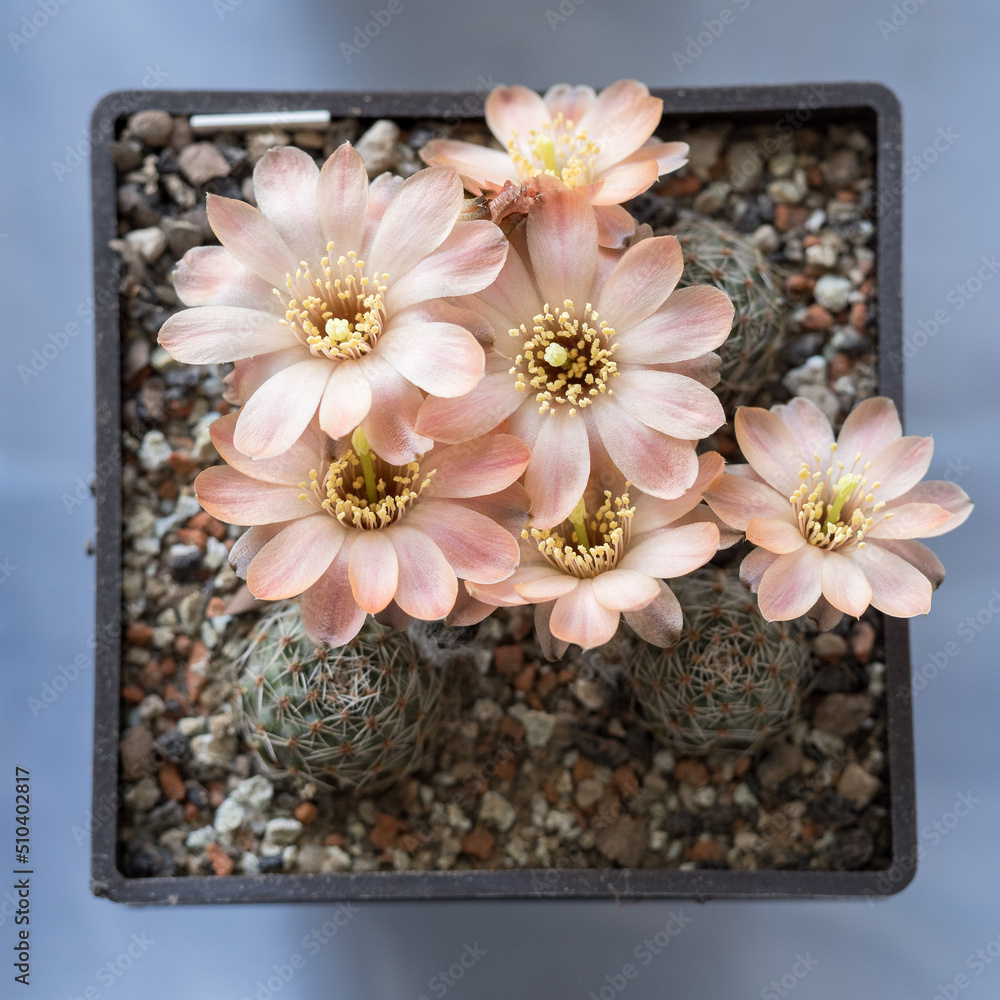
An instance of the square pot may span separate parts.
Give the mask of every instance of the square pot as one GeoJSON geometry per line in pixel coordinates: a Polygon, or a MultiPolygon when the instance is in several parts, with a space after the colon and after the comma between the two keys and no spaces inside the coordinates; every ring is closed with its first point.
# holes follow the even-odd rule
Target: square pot
{"type": "MultiPolygon", "coordinates": [[[[916,832],[908,623],[890,618],[884,621],[887,781],[890,796],[891,864],[884,870],[844,871],[795,870],[525,869],[423,872],[375,871],[334,874],[275,874],[133,878],[121,873],[115,812],[119,798],[119,758],[122,639],[122,410],[118,281],[120,261],[108,244],[117,234],[116,177],[111,145],[125,117],[144,109],[161,109],[176,115],[327,110],[333,117],[467,119],[482,118],[482,94],[146,92],[111,93],[94,110],[92,163],[97,365],[97,623],[92,868],[92,889],[97,895],[128,903],[311,901],[359,899],[568,898],[670,898],[877,897],[900,891],[915,874],[916,832]]],[[[655,90],[653,94],[663,100],[662,136],[669,136],[672,123],[759,125],[778,133],[792,132],[806,125],[848,119],[864,123],[875,144],[874,206],[878,216],[877,257],[879,288],[878,355],[895,363],[880,366],[878,390],[902,407],[901,338],[901,124],[899,103],[889,91],[876,84],[820,84],[797,86],[655,90]]]]}

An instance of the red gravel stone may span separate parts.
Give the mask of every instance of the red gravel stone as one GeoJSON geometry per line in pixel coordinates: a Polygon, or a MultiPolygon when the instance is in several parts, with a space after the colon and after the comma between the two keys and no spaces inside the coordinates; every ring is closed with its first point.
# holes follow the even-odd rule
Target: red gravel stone
{"type": "Polygon", "coordinates": [[[849,316],[851,326],[857,331],[862,333],[866,332],[867,312],[867,307],[865,303],[859,301],[851,304],[849,316]]]}
{"type": "Polygon", "coordinates": [[[506,759],[498,764],[495,769],[494,774],[497,779],[501,781],[512,781],[516,775],[516,762],[512,759],[506,759]]]}
{"type": "Polygon", "coordinates": [[[411,853],[419,848],[422,843],[422,839],[417,833],[409,832],[400,835],[396,842],[396,847],[401,850],[407,853],[411,853]]]}
{"type": "Polygon", "coordinates": [[[217,876],[224,876],[231,875],[234,869],[234,862],[225,852],[223,848],[217,843],[211,841],[206,849],[206,854],[212,864],[214,871],[217,876]]]}
{"type": "Polygon", "coordinates": [[[514,688],[519,691],[525,693],[531,689],[534,683],[536,671],[536,666],[533,664],[529,664],[517,675],[514,681],[514,688]]]}
{"type": "Polygon", "coordinates": [[[624,798],[632,798],[637,792],[639,783],[635,774],[628,765],[621,765],[613,771],[612,780],[613,784],[617,787],[624,798]]]}
{"type": "Polygon", "coordinates": [[[145,623],[136,621],[130,624],[126,631],[126,640],[131,644],[136,646],[145,647],[150,641],[152,637],[153,631],[152,627],[145,623]]]}
{"type": "Polygon", "coordinates": [[[314,803],[306,801],[299,804],[294,811],[294,817],[299,821],[305,825],[309,825],[314,822],[318,814],[318,810],[314,803]]]}
{"type": "Polygon", "coordinates": [[[802,325],[803,329],[813,331],[824,331],[830,329],[833,325],[834,319],[831,313],[825,308],[817,303],[809,306],[802,320],[802,325]]]}
{"type": "Polygon", "coordinates": [[[377,818],[375,826],[369,835],[369,839],[375,848],[379,850],[386,850],[394,844],[399,834],[401,825],[400,820],[386,813],[380,813],[377,818]]]}
{"type": "Polygon", "coordinates": [[[210,806],[214,809],[218,808],[226,798],[226,788],[223,782],[210,782],[205,786],[208,793],[210,806]]]}
{"type": "Polygon", "coordinates": [[[124,686],[121,691],[121,695],[122,699],[128,702],[136,704],[142,701],[144,694],[143,688],[133,684],[124,686]]]}
{"type": "Polygon", "coordinates": [[[682,758],[675,766],[673,774],[676,779],[698,787],[708,785],[708,770],[702,762],[693,758],[682,758]]]}
{"type": "Polygon", "coordinates": [[[860,663],[865,664],[871,661],[876,635],[876,629],[867,621],[859,621],[855,627],[850,642],[851,648],[854,655],[860,663]]]}
{"type": "Polygon", "coordinates": [[[851,369],[851,362],[849,357],[842,352],[838,352],[832,357],[829,367],[829,376],[832,381],[850,373],[851,369]]]}
{"type": "Polygon", "coordinates": [[[495,837],[482,827],[476,827],[464,836],[462,843],[462,851],[467,854],[482,861],[490,860],[494,854],[495,846],[495,837]]]}
{"type": "Polygon", "coordinates": [[[511,644],[496,647],[494,654],[494,664],[498,672],[506,676],[514,676],[520,673],[523,665],[523,650],[520,645],[511,644]]]}
{"type": "Polygon", "coordinates": [[[194,823],[198,821],[200,817],[200,810],[193,802],[187,802],[184,807],[184,811],[185,821],[189,823],[194,823]]]}
{"type": "Polygon", "coordinates": [[[794,228],[803,226],[808,216],[808,209],[802,206],[794,206],[782,203],[777,203],[774,209],[774,227],[780,233],[784,233],[794,228]]]}
{"type": "Polygon", "coordinates": [[[172,451],[168,459],[170,464],[176,473],[182,476],[187,476],[199,468],[199,463],[190,457],[192,456],[180,451],[172,451]]]}
{"type": "Polygon", "coordinates": [[[709,840],[696,842],[686,853],[685,860],[696,862],[722,862],[726,860],[725,851],[717,841],[709,840]]]}
{"type": "Polygon", "coordinates": [[[161,789],[166,798],[174,801],[181,802],[186,798],[186,788],[178,767],[172,763],[165,763],[158,772],[158,778],[161,789]]]}
{"type": "Polygon", "coordinates": [[[205,533],[199,529],[179,528],[176,533],[183,544],[194,545],[204,552],[207,542],[207,537],[205,533]]]}
{"type": "Polygon", "coordinates": [[[331,833],[326,836],[323,842],[325,846],[331,846],[346,847],[348,842],[346,837],[342,834],[336,833],[331,833]]]}
{"type": "Polygon", "coordinates": [[[187,523],[187,527],[194,528],[202,530],[216,538],[221,540],[226,534],[226,525],[205,511],[200,511],[189,519],[187,523]]]}
{"type": "Polygon", "coordinates": [[[558,677],[553,671],[549,670],[539,675],[535,685],[535,689],[540,697],[544,698],[554,690],[558,685],[558,677]]]}
{"type": "Polygon", "coordinates": [[[785,283],[785,292],[791,298],[802,298],[811,296],[815,285],[815,281],[803,275],[797,274],[789,277],[785,283]]]}
{"type": "Polygon", "coordinates": [[[578,782],[585,779],[593,777],[595,770],[595,766],[594,762],[580,754],[574,764],[572,774],[574,781],[578,782]]]}
{"type": "Polygon", "coordinates": [[[515,740],[519,740],[523,739],[525,732],[525,726],[518,720],[506,714],[499,724],[499,732],[515,740]]]}

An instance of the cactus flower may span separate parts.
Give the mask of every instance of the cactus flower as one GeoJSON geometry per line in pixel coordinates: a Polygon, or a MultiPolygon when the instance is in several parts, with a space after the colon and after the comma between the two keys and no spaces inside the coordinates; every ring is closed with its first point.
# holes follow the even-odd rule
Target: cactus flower
{"type": "Polygon", "coordinates": [[[967,495],[952,482],[921,482],[932,457],[933,441],[929,437],[903,436],[895,405],[889,398],[879,397],[863,401],[848,416],[836,440],[828,420],[812,402],[801,397],[768,410],[742,407],[735,416],[735,433],[748,465],[732,467],[707,488],[705,498],[718,515],[757,547],[742,561],[741,578],[757,595],[760,609],[767,620],[789,620],[808,613],[824,628],[832,628],[845,613],[858,618],[870,604],[889,616],[910,617],[929,612],[932,592],[943,580],[944,568],[929,548],[915,539],[937,536],[962,524],[973,508],[967,495]]]}
{"type": "Polygon", "coordinates": [[[169,318],[161,329],[159,341],[177,360],[193,364],[237,362],[229,387],[244,405],[235,431],[235,447],[254,458],[272,458],[292,446],[315,415],[330,437],[349,436],[358,425],[385,459],[404,464],[433,444],[412,427],[425,390],[445,397],[466,393],[483,377],[484,351],[469,328],[471,317],[442,298],[482,290],[496,277],[507,252],[502,232],[489,221],[458,222],[463,202],[462,184],[454,170],[442,167],[422,171],[405,181],[384,174],[369,185],[362,157],[346,143],[319,169],[307,153],[291,147],[269,150],[254,169],[254,190],[259,209],[237,200],[209,195],[207,217],[223,246],[192,248],[180,262],[174,281],[179,296],[189,308],[169,318]]]}
{"type": "Polygon", "coordinates": [[[663,500],[625,489],[612,492],[592,483],[567,520],[553,529],[530,528],[521,532],[521,564],[513,575],[498,584],[466,584],[471,597],[485,604],[501,606],[536,603],[535,626],[543,651],[551,660],[560,657],[572,642],[588,649],[604,644],[616,634],[621,614],[642,639],[659,646],[670,646],[679,636],[683,618],[678,601],[664,580],[685,575],[705,564],[719,549],[720,531],[709,510],[700,504],[705,487],[721,474],[724,460],[714,452],[699,457],[697,477],[691,487],[678,499],[663,500]]]}
{"type": "Polygon", "coordinates": [[[699,471],[694,442],[714,432],[725,421],[721,404],[711,388],[719,358],[711,351],[725,341],[732,327],[733,305],[717,287],[695,286],[674,291],[684,266],[680,246],[672,235],[645,239],[623,252],[599,251],[594,209],[580,193],[564,188],[552,191],[528,216],[523,239],[514,238],[505,264],[493,286],[461,300],[461,304],[477,311],[493,329],[493,349],[487,358],[485,379],[461,398],[428,397],[419,411],[416,430],[439,441],[455,442],[486,433],[507,418],[507,431],[522,438],[533,450],[524,485],[532,497],[533,525],[551,528],[568,518],[590,480],[591,454],[608,456],[625,478],[642,491],[669,500],[689,491],[699,471]]]}
{"type": "Polygon", "coordinates": [[[234,446],[237,418],[233,413],[216,420],[211,427],[212,441],[227,463],[201,472],[194,485],[199,501],[210,514],[229,523],[252,525],[231,550],[231,561],[256,597],[274,601],[302,594],[302,620],[310,639],[340,647],[358,634],[367,613],[377,614],[393,604],[410,617],[426,620],[442,619],[455,605],[459,577],[481,583],[497,583],[512,574],[518,562],[518,542],[497,520],[510,517],[510,505],[521,505],[522,524],[528,515],[524,490],[515,482],[528,462],[528,449],[511,435],[495,434],[461,445],[439,448],[403,465],[387,461],[374,450],[359,428],[351,438],[331,444],[313,425],[282,455],[253,460],[234,446]]]}

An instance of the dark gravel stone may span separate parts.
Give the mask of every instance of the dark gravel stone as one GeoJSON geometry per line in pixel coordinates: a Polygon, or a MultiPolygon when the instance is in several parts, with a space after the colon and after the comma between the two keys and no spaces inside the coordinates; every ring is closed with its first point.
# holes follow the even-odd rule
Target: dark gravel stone
{"type": "Polygon", "coordinates": [[[126,846],[122,860],[122,872],[126,877],[137,878],[173,876],[175,869],[175,864],[171,853],[165,846],[149,843],[131,843],[126,846]]]}
{"type": "Polygon", "coordinates": [[[207,790],[199,782],[192,780],[188,780],[185,785],[187,796],[187,800],[200,810],[206,810],[209,806],[209,798],[207,790]]]}
{"type": "Polygon", "coordinates": [[[824,341],[823,334],[813,332],[801,336],[790,342],[784,349],[785,358],[789,365],[793,367],[801,366],[809,358],[817,354],[822,348],[824,341]]]}
{"type": "Polygon", "coordinates": [[[170,800],[157,806],[148,814],[146,825],[154,837],[168,829],[182,825],[184,821],[184,811],[182,805],[178,802],[170,800]]]}
{"type": "Polygon", "coordinates": [[[681,837],[694,835],[701,830],[701,819],[690,812],[684,810],[675,812],[668,812],[663,819],[663,829],[672,837],[681,837]]]}
{"type": "Polygon", "coordinates": [[[834,693],[855,693],[866,689],[868,685],[868,676],[863,667],[857,664],[839,661],[834,663],[825,664],[818,670],[811,686],[812,691],[825,694],[834,693]]]}
{"type": "Polygon", "coordinates": [[[820,856],[825,859],[826,867],[833,870],[856,870],[864,867],[870,859],[874,850],[874,843],[871,834],[865,829],[857,828],[840,833],[836,839],[820,856]]]}
{"type": "Polygon", "coordinates": [[[819,797],[809,804],[808,813],[813,819],[822,824],[837,829],[853,825],[857,822],[857,811],[849,800],[832,789],[828,789],[819,797]]]}
{"type": "Polygon", "coordinates": [[[576,747],[583,755],[597,764],[614,768],[628,759],[629,752],[626,746],[618,740],[608,737],[601,736],[582,727],[573,727],[573,733],[576,747]]]}
{"type": "Polygon", "coordinates": [[[155,747],[164,758],[173,763],[178,763],[186,759],[190,753],[189,738],[176,729],[171,729],[161,734],[154,742],[155,747]]]}
{"type": "Polygon", "coordinates": [[[262,873],[275,873],[283,871],[284,864],[282,855],[278,854],[273,856],[263,857],[259,859],[259,871],[262,873]]]}
{"type": "Polygon", "coordinates": [[[730,804],[719,804],[702,814],[701,823],[705,830],[714,835],[729,835],[732,831],[733,823],[741,816],[741,810],[737,806],[730,804]]]}

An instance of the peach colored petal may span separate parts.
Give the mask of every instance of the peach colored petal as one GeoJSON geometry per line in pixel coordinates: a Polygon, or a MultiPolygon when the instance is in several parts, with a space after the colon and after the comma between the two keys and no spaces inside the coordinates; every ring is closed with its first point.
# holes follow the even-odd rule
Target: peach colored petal
{"type": "Polygon", "coordinates": [[[615,400],[636,419],[658,431],[672,437],[687,440],[701,439],[709,436],[725,423],[725,414],[718,397],[713,391],[685,375],[631,367],[619,369],[619,376],[613,383],[615,400]]]}
{"type": "Polygon", "coordinates": [[[462,177],[478,182],[477,186],[488,181],[501,188],[505,180],[517,182],[519,177],[511,159],[507,153],[473,143],[456,140],[431,140],[420,151],[421,158],[429,165],[441,165],[455,168],[462,177]]]}
{"type": "Polygon", "coordinates": [[[550,627],[551,616],[555,605],[555,601],[536,605],[534,619],[536,636],[543,655],[548,661],[555,661],[564,656],[569,647],[570,643],[557,639],[552,633],[550,627]]]}
{"type": "Polygon", "coordinates": [[[527,524],[530,508],[530,498],[521,483],[515,483],[510,486],[494,494],[466,499],[453,499],[452,502],[483,514],[517,537],[527,524]]]}
{"type": "Polygon", "coordinates": [[[371,386],[374,404],[361,426],[373,449],[380,457],[393,464],[404,464],[432,448],[433,440],[415,431],[414,425],[423,397],[419,389],[372,353],[365,358],[364,373],[371,386]]]}
{"type": "Polygon", "coordinates": [[[573,590],[556,600],[548,624],[554,638],[577,644],[586,649],[602,645],[614,637],[620,618],[619,612],[602,607],[595,598],[590,580],[581,580],[573,590]]]}
{"type": "Polygon", "coordinates": [[[676,526],[704,522],[709,522],[715,525],[719,531],[719,541],[718,546],[719,550],[726,549],[745,539],[743,533],[734,529],[720,518],[715,512],[705,504],[701,504],[672,523],[676,526]]]}
{"type": "Polygon", "coordinates": [[[803,458],[790,431],[778,416],[762,408],[741,406],[736,412],[734,426],[738,443],[750,466],[770,485],[780,493],[790,497],[800,484],[799,474],[803,458]]]}
{"type": "Polygon", "coordinates": [[[826,552],[823,557],[821,579],[822,593],[829,603],[839,611],[857,618],[864,612],[871,602],[872,591],[862,571],[851,557],[837,552],[826,552]]]}
{"type": "Polygon", "coordinates": [[[539,312],[544,301],[526,262],[528,250],[518,251],[515,245],[518,235],[526,232],[526,226],[521,226],[511,234],[510,247],[504,265],[494,283],[476,294],[471,301],[477,310],[481,310],[493,327],[497,351],[505,357],[512,358],[520,348],[522,340],[508,336],[509,331],[519,327],[522,323],[530,327],[532,317],[539,312]]]}
{"type": "Polygon", "coordinates": [[[865,538],[881,538],[906,539],[936,536],[941,533],[941,528],[954,517],[945,508],[933,503],[907,503],[893,506],[892,510],[887,510],[876,516],[876,523],[866,534],[865,538]]]}
{"type": "Polygon", "coordinates": [[[283,521],[270,524],[250,527],[235,541],[229,554],[229,563],[240,578],[245,579],[251,561],[266,544],[287,526],[296,523],[296,521],[283,521]]]}
{"type": "Polygon", "coordinates": [[[331,564],[342,546],[346,530],[338,521],[323,512],[293,522],[261,548],[250,564],[246,578],[248,587],[255,597],[268,600],[280,600],[297,596],[314,584],[331,564]]]}
{"type": "Polygon", "coordinates": [[[376,613],[382,610],[392,601],[397,589],[399,571],[396,550],[389,537],[390,531],[344,529],[353,531],[348,572],[352,594],[358,605],[370,613],[376,613]]]}
{"type": "Polygon", "coordinates": [[[323,391],[318,413],[319,425],[325,433],[334,438],[338,438],[350,435],[369,413],[372,405],[372,393],[370,384],[366,376],[364,363],[357,361],[343,361],[334,364],[328,381],[323,391]]]}
{"type": "Polygon", "coordinates": [[[515,591],[528,603],[539,603],[554,600],[567,594],[576,588],[582,581],[549,566],[545,572],[535,567],[531,567],[532,573],[521,579],[520,574],[513,582],[515,591]]]}
{"type": "Polygon", "coordinates": [[[650,140],[621,162],[628,163],[651,158],[657,162],[659,176],[680,168],[688,162],[689,150],[688,144],[683,142],[659,142],[655,140],[650,140]]]}
{"type": "Polygon", "coordinates": [[[662,100],[647,95],[636,99],[620,110],[607,105],[601,108],[601,96],[588,116],[588,136],[598,142],[600,150],[594,161],[593,169],[597,177],[603,176],[614,165],[626,160],[650,138],[659,123],[662,112],[662,100]]]}
{"type": "Polygon", "coordinates": [[[906,436],[896,439],[878,453],[871,461],[870,467],[865,474],[870,484],[879,482],[880,486],[876,492],[876,500],[886,502],[897,498],[914,487],[927,472],[933,453],[933,439],[929,437],[906,436]]]}
{"type": "Polygon", "coordinates": [[[679,498],[672,500],[665,500],[640,493],[632,499],[636,512],[632,520],[632,535],[634,539],[642,534],[668,525],[692,511],[701,502],[704,491],[723,473],[724,461],[718,453],[710,452],[698,456],[698,474],[692,486],[679,498]]]}
{"type": "Polygon", "coordinates": [[[398,555],[399,565],[399,581],[394,600],[407,614],[422,620],[437,620],[445,617],[455,604],[458,591],[457,576],[442,551],[428,535],[403,523],[393,527],[390,536],[398,555]]]}
{"type": "Polygon", "coordinates": [[[455,400],[431,396],[421,403],[416,421],[417,430],[437,441],[449,443],[464,441],[487,433],[503,421],[524,402],[524,397],[514,389],[511,377],[506,372],[499,374],[487,374],[467,395],[455,400]]]}
{"type": "Polygon", "coordinates": [[[656,160],[649,159],[638,162],[630,163],[619,163],[607,169],[602,175],[603,184],[600,190],[591,200],[595,206],[619,205],[645,191],[655,182],[660,172],[656,160]]]}
{"type": "MultiPolygon", "coordinates": [[[[572,300],[579,312],[593,299],[592,286],[597,264],[598,248],[597,225],[593,209],[587,199],[568,188],[554,190],[535,206],[528,216],[526,227],[527,244],[534,277],[543,298],[554,309],[562,308],[564,300],[572,300]]],[[[524,316],[520,322],[530,321],[530,316],[524,316]]]]}
{"type": "Polygon", "coordinates": [[[759,582],[757,592],[759,610],[767,621],[783,621],[797,618],[807,613],[820,597],[822,592],[821,581],[823,554],[816,546],[806,544],[793,552],[778,556],[764,572],[759,582]]]}
{"type": "Polygon", "coordinates": [[[242,265],[224,246],[205,246],[188,249],[178,264],[173,276],[174,288],[181,302],[188,306],[218,305],[242,307],[283,316],[284,310],[271,285],[242,265]]]}
{"type": "Polygon", "coordinates": [[[703,565],[714,556],[718,547],[719,533],[715,523],[702,522],[667,528],[644,536],[638,543],[630,546],[618,563],[619,567],[635,571],[657,579],[673,578],[684,575],[703,565]]]}
{"type": "Polygon", "coordinates": [[[714,388],[720,381],[719,367],[721,362],[720,356],[712,351],[693,359],[667,364],[657,365],[657,369],[684,375],[695,380],[709,388],[714,388]]]}
{"type": "Polygon", "coordinates": [[[660,595],[659,581],[637,571],[619,567],[598,575],[591,581],[594,597],[598,604],[609,610],[620,612],[638,610],[648,605],[660,595]]]}
{"type": "Polygon", "coordinates": [[[292,146],[269,149],[258,162],[253,173],[254,197],[258,207],[273,224],[291,251],[301,259],[314,261],[318,250],[325,246],[317,214],[317,186],[319,170],[309,153],[292,146]]]}
{"type": "Polygon", "coordinates": [[[611,84],[601,91],[587,109],[588,114],[576,123],[582,128],[586,128],[594,140],[598,139],[596,133],[603,120],[612,120],[628,112],[634,103],[649,96],[648,88],[642,83],[633,79],[622,79],[611,84]]]}
{"type": "Polygon", "coordinates": [[[659,581],[659,595],[642,609],[624,613],[625,620],[641,639],[656,646],[665,648],[674,644],[680,636],[683,625],[683,615],[677,598],[665,583],[659,581]]]}
{"type": "Polygon", "coordinates": [[[286,451],[274,457],[262,459],[254,459],[238,450],[234,442],[234,434],[239,414],[234,412],[221,417],[211,424],[209,430],[213,444],[223,459],[232,467],[250,477],[261,481],[289,486],[299,486],[312,468],[317,468],[322,447],[319,437],[309,429],[286,451]]]}
{"type": "Polygon", "coordinates": [[[600,315],[616,332],[624,335],[633,327],[645,320],[661,307],[674,290],[683,270],[683,255],[678,240],[673,235],[645,239],[626,250],[605,283],[597,304],[600,315]]]}
{"type": "Polygon", "coordinates": [[[402,631],[408,628],[414,619],[399,608],[395,601],[391,601],[384,609],[373,616],[374,620],[386,627],[391,628],[397,631],[402,631]]]}
{"type": "Polygon", "coordinates": [[[928,578],[933,589],[938,588],[945,578],[945,568],[942,562],[930,548],[921,542],[913,540],[880,539],[871,539],[870,544],[866,544],[866,548],[873,546],[883,549],[899,557],[907,562],[928,578]]]}
{"type": "Polygon", "coordinates": [[[786,517],[772,518],[753,517],[749,522],[745,530],[747,539],[751,543],[778,554],[793,552],[807,543],[799,527],[786,517]]]}
{"type": "Polygon", "coordinates": [[[821,596],[813,607],[808,611],[808,617],[815,625],[819,631],[828,631],[837,626],[843,618],[843,613],[832,605],[825,597],[821,596]]]}
{"type": "Polygon", "coordinates": [[[342,547],[334,561],[321,578],[303,594],[301,601],[301,611],[303,627],[312,641],[337,647],[347,644],[359,633],[366,618],[366,612],[358,606],[353,597],[348,577],[348,570],[350,546],[348,541],[342,547]]]}
{"type": "Polygon", "coordinates": [[[630,482],[644,492],[666,499],[674,499],[682,495],[694,483],[698,470],[697,457],[692,443],[664,435],[630,416],[622,407],[610,404],[605,400],[598,400],[596,405],[590,408],[600,437],[612,460],[630,482]]]}
{"type": "Polygon", "coordinates": [[[743,560],[740,567],[740,581],[750,590],[756,594],[761,579],[764,573],[778,557],[778,554],[761,548],[754,548],[743,560]]]}
{"type": "MultiPolygon", "coordinates": [[[[595,206],[595,216],[598,228],[598,240],[601,247],[619,250],[625,248],[636,231],[636,223],[630,214],[619,204],[595,206]]],[[[602,281],[598,280],[597,284],[602,285],[602,281]]],[[[599,264],[599,272],[603,274],[599,264]]]]}
{"type": "Polygon", "coordinates": [[[853,557],[867,579],[872,591],[871,604],[885,614],[906,618],[928,613],[930,609],[932,589],[931,582],[919,569],[904,558],[890,551],[881,545],[874,543],[854,550],[853,557]]]}
{"type": "Polygon", "coordinates": [[[501,229],[489,220],[458,222],[440,246],[432,253],[421,260],[397,281],[391,283],[384,299],[392,315],[413,304],[435,298],[461,296],[477,292],[488,286],[498,275],[505,261],[508,250],[508,243],[501,229]]]}
{"type": "Polygon", "coordinates": [[[455,300],[435,299],[419,302],[398,311],[393,311],[392,323],[401,327],[417,323],[442,322],[460,326],[468,330],[484,348],[491,346],[493,338],[493,328],[480,309],[468,306],[475,301],[469,297],[455,300]]]}
{"type": "Polygon", "coordinates": [[[360,251],[365,237],[366,218],[369,204],[369,183],[363,160],[358,152],[348,143],[343,143],[323,165],[316,188],[315,200],[323,247],[333,241],[336,255],[360,251]]]}
{"type": "Polygon", "coordinates": [[[406,518],[407,525],[420,530],[434,541],[459,577],[474,583],[492,584],[507,579],[514,571],[519,561],[519,547],[512,535],[483,514],[457,504],[431,499],[422,500],[406,518]]]}
{"type": "MultiPolygon", "coordinates": [[[[810,400],[804,397],[795,397],[786,404],[773,406],[771,410],[785,423],[805,460],[817,454],[824,463],[831,454],[830,445],[835,441],[829,421],[823,412],[810,400]]],[[[839,458],[844,459],[846,455],[840,455],[839,458]]]]}
{"type": "Polygon", "coordinates": [[[221,306],[199,306],[181,311],[169,317],[160,329],[158,341],[176,360],[189,364],[219,364],[277,351],[295,344],[294,336],[288,328],[282,325],[275,314],[242,307],[221,306]]]}
{"type": "Polygon", "coordinates": [[[470,498],[491,494],[510,486],[526,469],[531,454],[524,442],[508,434],[491,434],[465,443],[435,448],[426,455],[425,468],[434,470],[430,484],[425,491],[426,495],[447,498],[470,498]]]}
{"type": "Polygon", "coordinates": [[[401,328],[391,320],[377,345],[380,358],[421,389],[438,397],[463,397],[479,383],[485,373],[485,355],[482,347],[471,333],[462,327],[447,323],[416,323],[401,328]]]}
{"type": "Polygon", "coordinates": [[[315,414],[333,367],[328,360],[316,358],[299,362],[278,372],[265,382],[244,405],[240,412],[234,436],[235,447],[245,454],[255,458],[270,458],[288,450],[300,436],[315,414]]]}
{"type": "Polygon", "coordinates": [[[406,179],[390,199],[365,259],[373,271],[389,273],[389,287],[444,242],[455,224],[462,206],[463,194],[462,184],[456,172],[448,167],[429,167],[406,179]]]}
{"type": "Polygon", "coordinates": [[[526,570],[522,568],[515,574],[495,584],[477,584],[469,581],[465,581],[465,586],[471,596],[478,600],[496,607],[520,606],[528,602],[515,590],[515,584],[522,579],[536,579],[542,571],[540,567],[531,567],[526,570]]]}
{"type": "MultiPolygon", "coordinates": [[[[734,310],[731,300],[720,289],[706,285],[696,285],[674,290],[662,306],[631,329],[615,327],[619,345],[615,356],[621,362],[635,364],[668,364],[704,358],[710,360],[708,353],[723,344],[732,330],[734,310]]],[[[716,363],[708,366],[713,375],[716,363]]],[[[636,246],[642,246],[652,241],[646,240],[636,246]]],[[[711,384],[719,380],[716,374],[711,384]]]]}
{"type": "Polygon", "coordinates": [[[874,397],[862,401],[849,413],[845,420],[838,438],[838,458],[848,465],[854,460],[856,454],[860,453],[863,460],[870,460],[902,435],[902,429],[895,405],[892,400],[885,397],[874,397]]]}
{"type": "Polygon", "coordinates": [[[594,103],[596,99],[596,93],[593,88],[588,85],[580,85],[558,84],[550,87],[543,96],[543,101],[553,119],[562,114],[564,121],[575,125],[579,123],[587,111],[594,103]]]}
{"type": "Polygon", "coordinates": [[[931,503],[939,505],[952,514],[952,518],[924,537],[931,537],[948,532],[964,523],[974,508],[967,494],[954,483],[945,481],[922,481],[887,505],[886,511],[895,510],[898,506],[908,503],[931,503]]]}
{"type": "Polygon", "coordinates": [[[558,415],[540,418],[540,428],[525,475],[525,486],[532,500],[532,525],[541,528],[550,528],[566,519],[576,506],[586,489],[590,467],[589,443],[585,423],[580,416],[558,415]]]}
{"type": "Polygon", "coordinates": [[[445,619],[445,623],[452,628],[471,626],[480,623],[495,610],[495,606],[478,601],[469,594],[464,586],[459,585],[456,603],[445,619]]]}
{"type": "Polygon", "coordinates": [[[551,121],[549,110],[541,97],[536,93],[523,86],[496,87],[488,97],[485,103],[484,113],[488,128],[504,147],[516,136],[518,142],[527,141],[530,131],[539,129],[545,123],[551,121]]]}
{"type": "Polygon", "coordinates": [[[266,281],[273,287],[284,288],[286,276],[295,271],[300,259],[287,245],[272,222],[258,209],[240,200],[209,194],[207,198],[207,216],[212,229],[223,245],[243,265],[266,281]]]}
{"type": "Polygon", "coordinates": [[[746,531],[750,520],[756,518],[784,518],[791,525],[795,523],[794,513],[788,499],[766,484],[758,482],[740,475],[733,475],[731,465],[725,474],[717,479],[706,488],[704,496],[707,503],[724,521],[740,531],[746,531]]]}
{"type": "Polygon", "coordinates": [[[233,369],[225,379],[225,387],[224,398],[233,405],[240,406],[271,377],[279,371],[309,357],[308,349],[295,340],[293,346],[250,358],[235,361],[233,369]]]}
{"type": "Polygon", "coordinates": [[[386,209],[393,196],[403,184],[403,178],[387,172],[380,175],[370,182],[368,193],[368,206],[367,219],[364,226],[364,235],[361,243],[363,252],[371,246],[386,209]]]}
{"type": "Polygon", "coordinates": [[[246,525],[259,525],[299,518],[313,510],[308,501],[300,499],[301,490],[297,487],[260,482],[226,466],[215,466],[201,472],[195,480],[195,493],[203,508],[211,515],[231,524],[246,525]]]}

